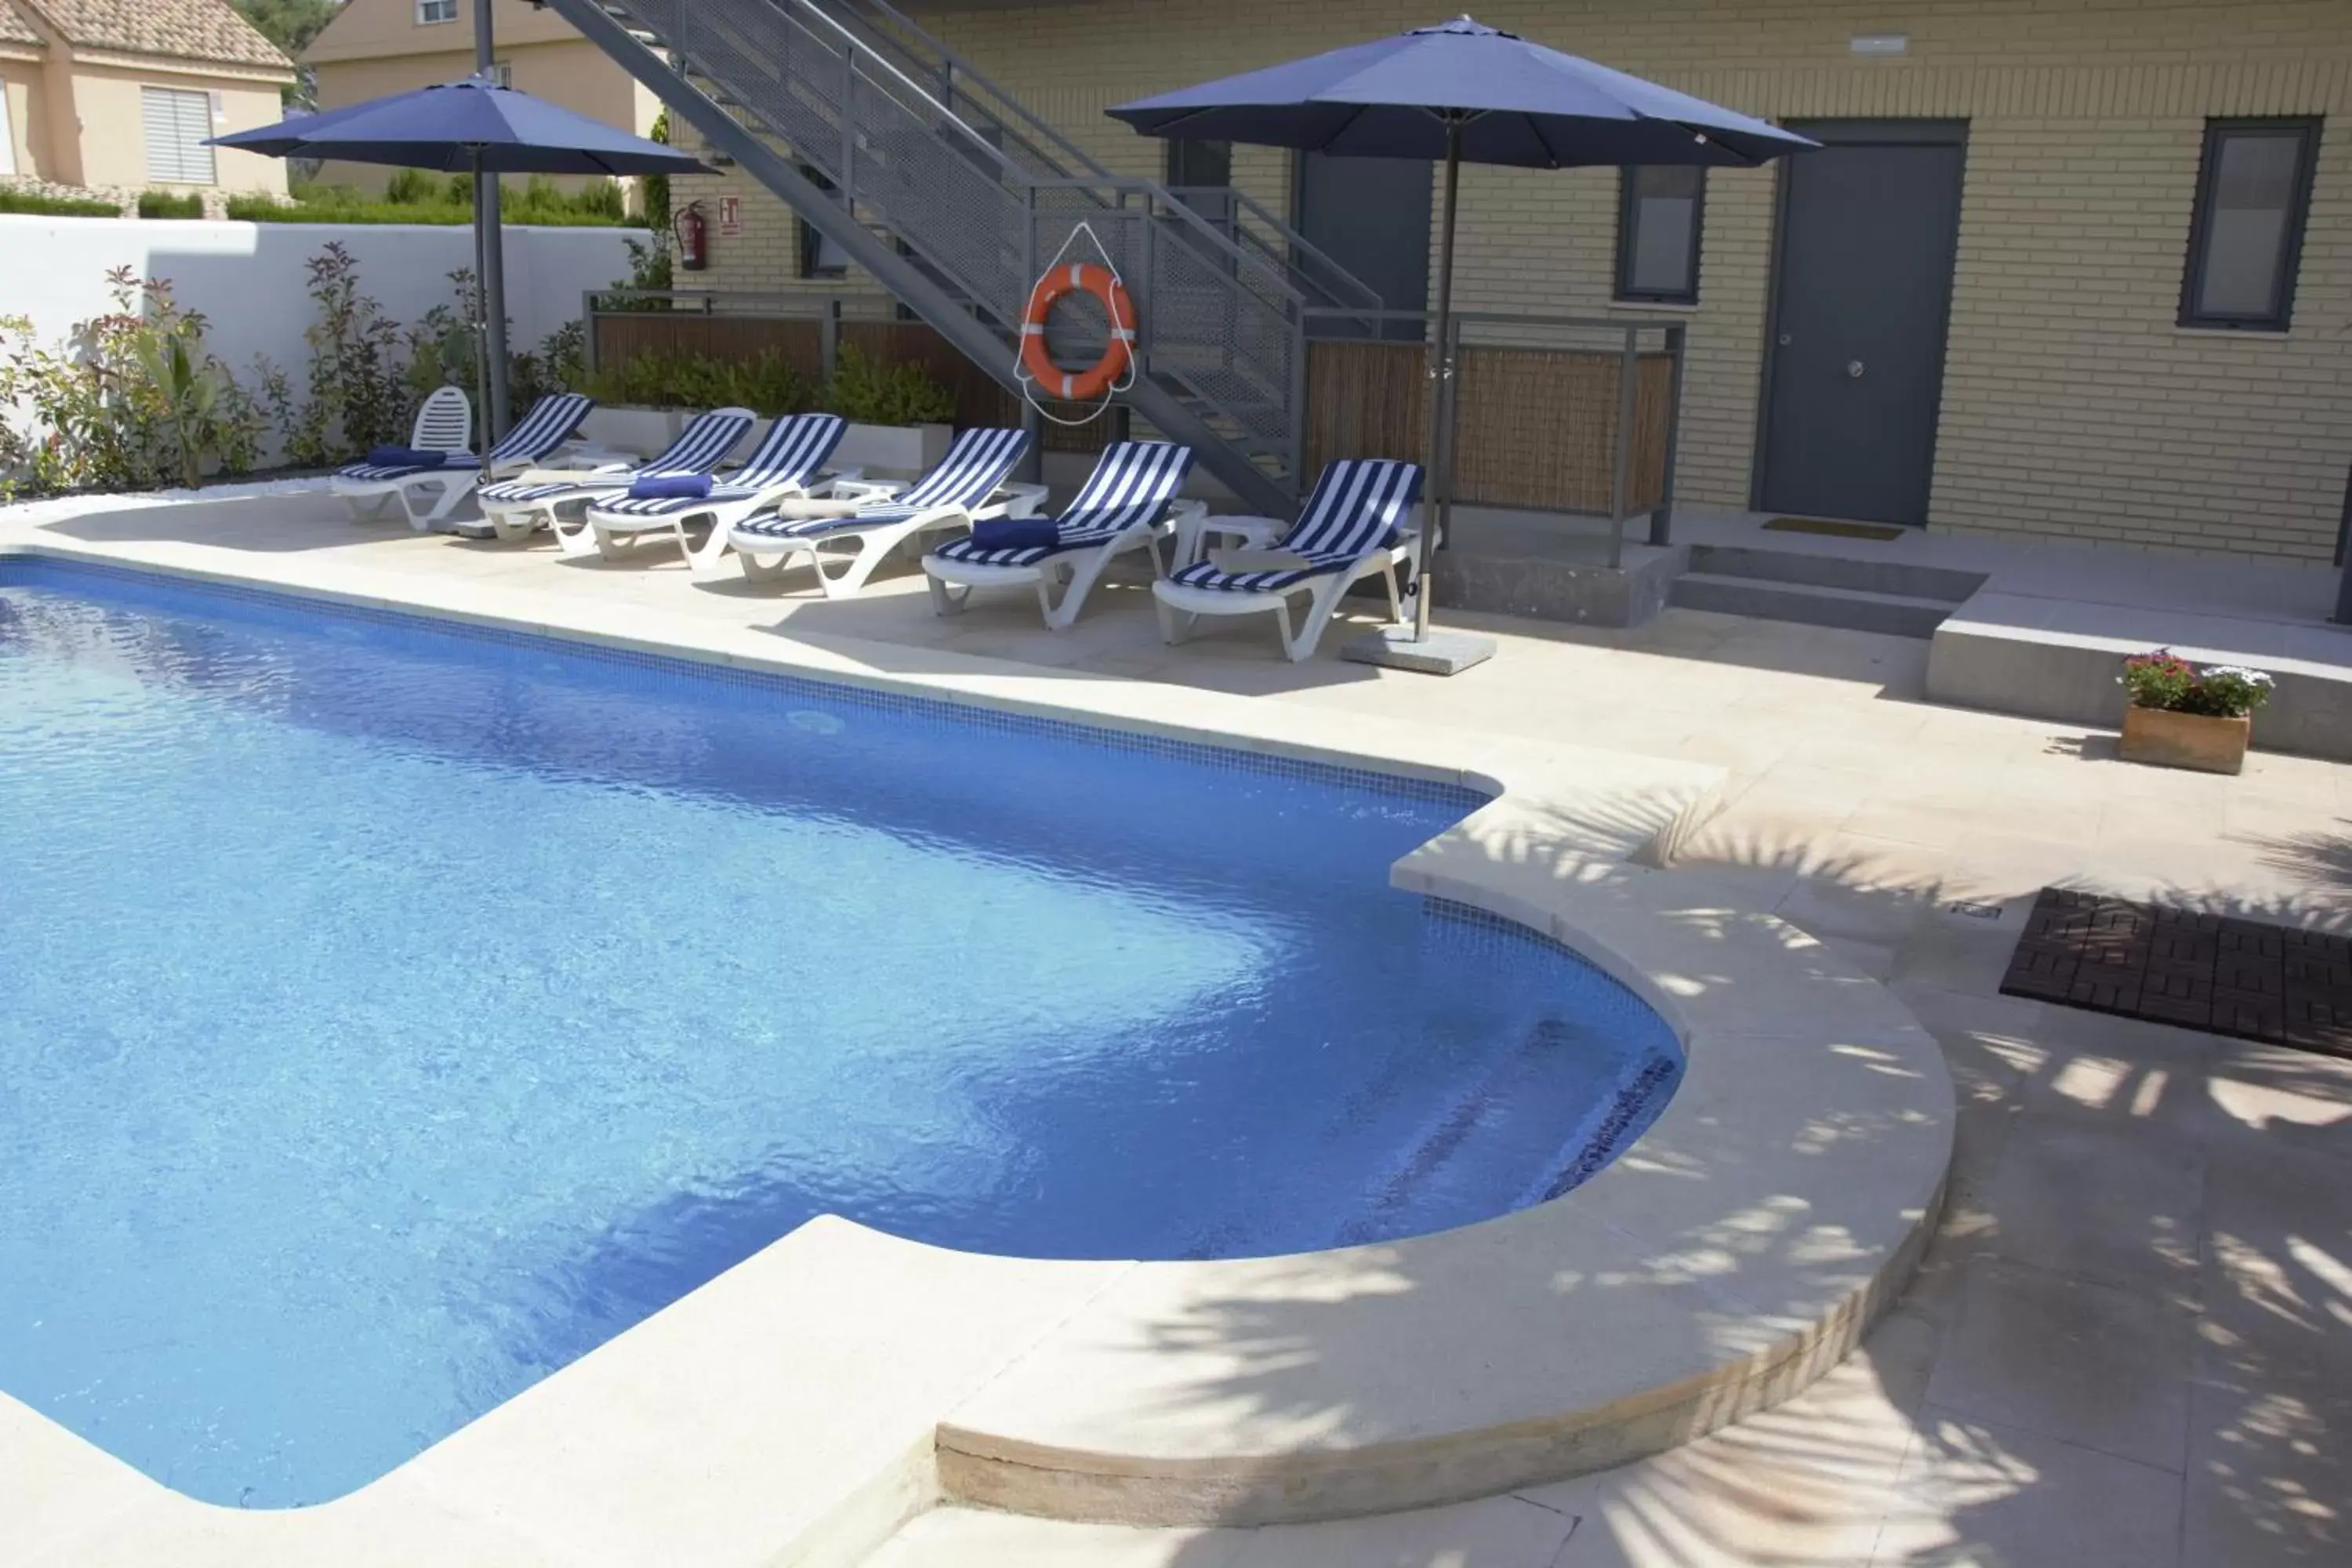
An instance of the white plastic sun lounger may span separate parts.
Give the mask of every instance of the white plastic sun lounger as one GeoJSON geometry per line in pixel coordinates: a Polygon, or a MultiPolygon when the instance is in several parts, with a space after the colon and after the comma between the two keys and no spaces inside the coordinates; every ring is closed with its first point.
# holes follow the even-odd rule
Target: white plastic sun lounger
{"type": "MultiPolygon", "coordinates": [[[[638,498],[624,493],[592,500],[584,516],[600,555],[617,560],[650,533],[670,534],[691,568],[698,572],[716,565],[727,549],[726,530],[734,522],[772,507],[777,500],[813,493],[818,473],[845,434],[848,422],[835,414],[808,414],[777,419],[746,462],[698,497],[638,498]],[[687,536],[688,522],[707,520],[712,528],[701,552],[692,548],[687,536]]],[[[835,479],[857,477],[854,474],[835,474],[835,479]]]]}
{"type": "Polygon", "coordinates": [[[585,554],[596,549],[593,537],[583,520],[574,530],[564,529],[563,508],[584,509],[596,501],[624,495],[637,479],[713,473],[753,426],[758,416],[743,407],[727,407],[697,416],[664,452],[640,465],[613,464],[576,473],[541,470],[483,488],[478,494],[484,517],[495,537],[507,542],[526,540],[543,525],[551,529],[566,553],[585,554]]]}
{"type": "Polygon", "coordinates": [[[577,446],[577,432],[593,404],[582,394],[550,395],[538,400],[521,420],[491,449],[486,462],[478,462],[466,447],[472,415],[460,388],[444,387],[432,394],[418,416],[412,445],[421,448],[453,452],[445,463],[430,467],[351,464],[336,471],[330,489],[351,502],[355,513],[379,515],[386,499],[396,499],[413,529],[423,532],[446,518],[485,477],[498,480],[546,461],[561,449],[577,446]],[[455,449],[443,444],[450,437],[452,407],[463,410],[455,449]]]}
{"type": "Polygon", "coordinates": [[[1349,459],[1328,464],[1297,522],[1266,551],[1249,552],[1251,565],[1234,570],[1213,559],[1189,565],[1153,584],[1164,640],[1175,644],[1201,615],[1273,613],[1277,618],[1285,652],[1293,662],[1310,658],[1348,586],[1369,575],[1385,578],[1392,618],[1402,619],[1402,606],[1395,567],[1417,560],[1419,540],[1404,527],[1406,516],[1422,489],[1423,471],[1415,463],[1381,459],[1349,459]],[[1303,590],[1310,595],[1305,626],[1293,632],[1290,599],[1303,590]]]}
{"type": "Polygon", "coordinates": [[[1060,516],[1034,524],[1052,531],[1052,541],[1004,546],[971,535],[944,543],[923,558],[935,612],[943,616],[963,608],[974,588],[1034,585],[1047,627],[1061,631],[1075,623],[1092,587],[1114,558],[1139,548],[1151,552],[1155,574],[1160,566],[1157,540],[1168,531],[1171,507],[1202,508],[1202,502],[1174,500],[1194,458],[1190,448],[1164,441],[1120,442],[1106,447],[1085,485],[1060,516]]]}
{"type": "Polygon", "coordinates": [[[924,533],[966,528],[973,521],[1001,516],[1030,517],[1045,498],[1044,487],[1004,482],[1028,446],[1027,434],[1013,428],[981,428],[961,432],[931,471],[908,488],[857,480],[837,483],[835,499],[856,503],[856,510],[835,516],[800,517],[767,513],[733,524],[725,534],[750,581],[769,581],[803,561],[814,570],[825,597],[855,595],[892,549],[924,533]]]}

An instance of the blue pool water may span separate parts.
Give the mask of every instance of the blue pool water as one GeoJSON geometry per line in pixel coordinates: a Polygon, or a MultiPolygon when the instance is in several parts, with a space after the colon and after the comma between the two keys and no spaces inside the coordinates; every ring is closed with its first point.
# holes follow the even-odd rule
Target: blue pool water
{"type": "Polygon", "coordinates": [[[1476,805],[1461,792],[948,709],[51,563],[0,563],[0,1387],[179,1490],[224,1504],[322,1501],[375,1476],[821,1212],[954,1248],[1065,1257],[1239,1257],[1395,1237],[1480,1220],[1564,1189],[1637,1135],[1672,1090],[1680,1060],[1664,1023],[1612,981],[1535,937],[1390,889],[1389,863],[1476,805]]]}

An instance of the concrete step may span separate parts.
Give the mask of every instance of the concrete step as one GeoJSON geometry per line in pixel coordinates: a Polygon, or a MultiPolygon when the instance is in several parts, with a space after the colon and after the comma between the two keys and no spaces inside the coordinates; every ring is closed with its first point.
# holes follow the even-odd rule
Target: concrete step
{"type": "Polygon", "coordinates": [[[1958,604],[1973,595],[1987,581],[1984,574],[1869,557],[1732,545],[1695,544],[1691,549],[1690,572],[1697,574],[1816,586],[1958,604]]]}
{"type": "Polygon", "coordinates": [[[1677,607],[1927,639],[1958,605],[1950,600],[1693,571],[1675,578],[1668,590],[1668,605],[1677,607]]]}

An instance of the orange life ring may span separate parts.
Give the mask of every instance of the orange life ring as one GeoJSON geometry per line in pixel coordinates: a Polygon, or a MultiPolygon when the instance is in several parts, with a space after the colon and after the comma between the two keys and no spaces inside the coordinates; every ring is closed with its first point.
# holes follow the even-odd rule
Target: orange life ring
{"type": "Polygon", "coordinates": [[[1083,262],[1052,268],[1034,286],[1023,321],[1021,362],[1030,376],[1053,397],[1086,402],[1103,395],[1125,374],[1132,361],[1135,315],[1129,296],[1117,277],[1106,266],[1083,262]],[[1046,350],[1045,323],[1051,310],[1063,298],[1083,290],[1102,301],[1112,327],[1103,355],[1090,369],[1067,373],[1053,363],[1046,350]]]}

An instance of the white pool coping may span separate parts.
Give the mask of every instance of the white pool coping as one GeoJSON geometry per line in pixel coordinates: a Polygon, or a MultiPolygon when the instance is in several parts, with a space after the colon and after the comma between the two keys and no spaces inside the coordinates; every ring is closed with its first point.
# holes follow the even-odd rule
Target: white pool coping
{"type": "Polygon", "coordinates": [[[0,1559],[12,1563],[571,1565],[853,1563],[941,1495],[987,1506],[1121,1522],[1267,1522],[1403,1509],[1603,1468],[1696,1436],[1795,1393],[1845,1353],[1904,1280],[1938,1203],[1953,1131],[1953,1090],[1935,1043],[1888,993],[1808,937],[1701,876],[1652,870],[1713,807],[1722,773],[1706,766],[1402,725],[1210,692],[932,652],[915,673],[845,637],[809,641],[723,618],[413,574],[371,574],[343,552],[261,554],[172,540],[68,542],[0,510],[0,554],[26,552],[214,579],[1470,785],[1496,798],[1395,867],[1398,886],[1482,908],[1558,937],[1640,993],[1672,1024],[1688,1053],[1682,1088],[1638,1145],[1565,1198],[1457,1231],[1343,1251],[1212,1263],[1055,1262],[964,1255],[903,1241],[833,1216],[817,1219],[347,1497],[305,1510],[243,1513],[177,1495],[22,1405],[0,1396],[0,1559]]]}

